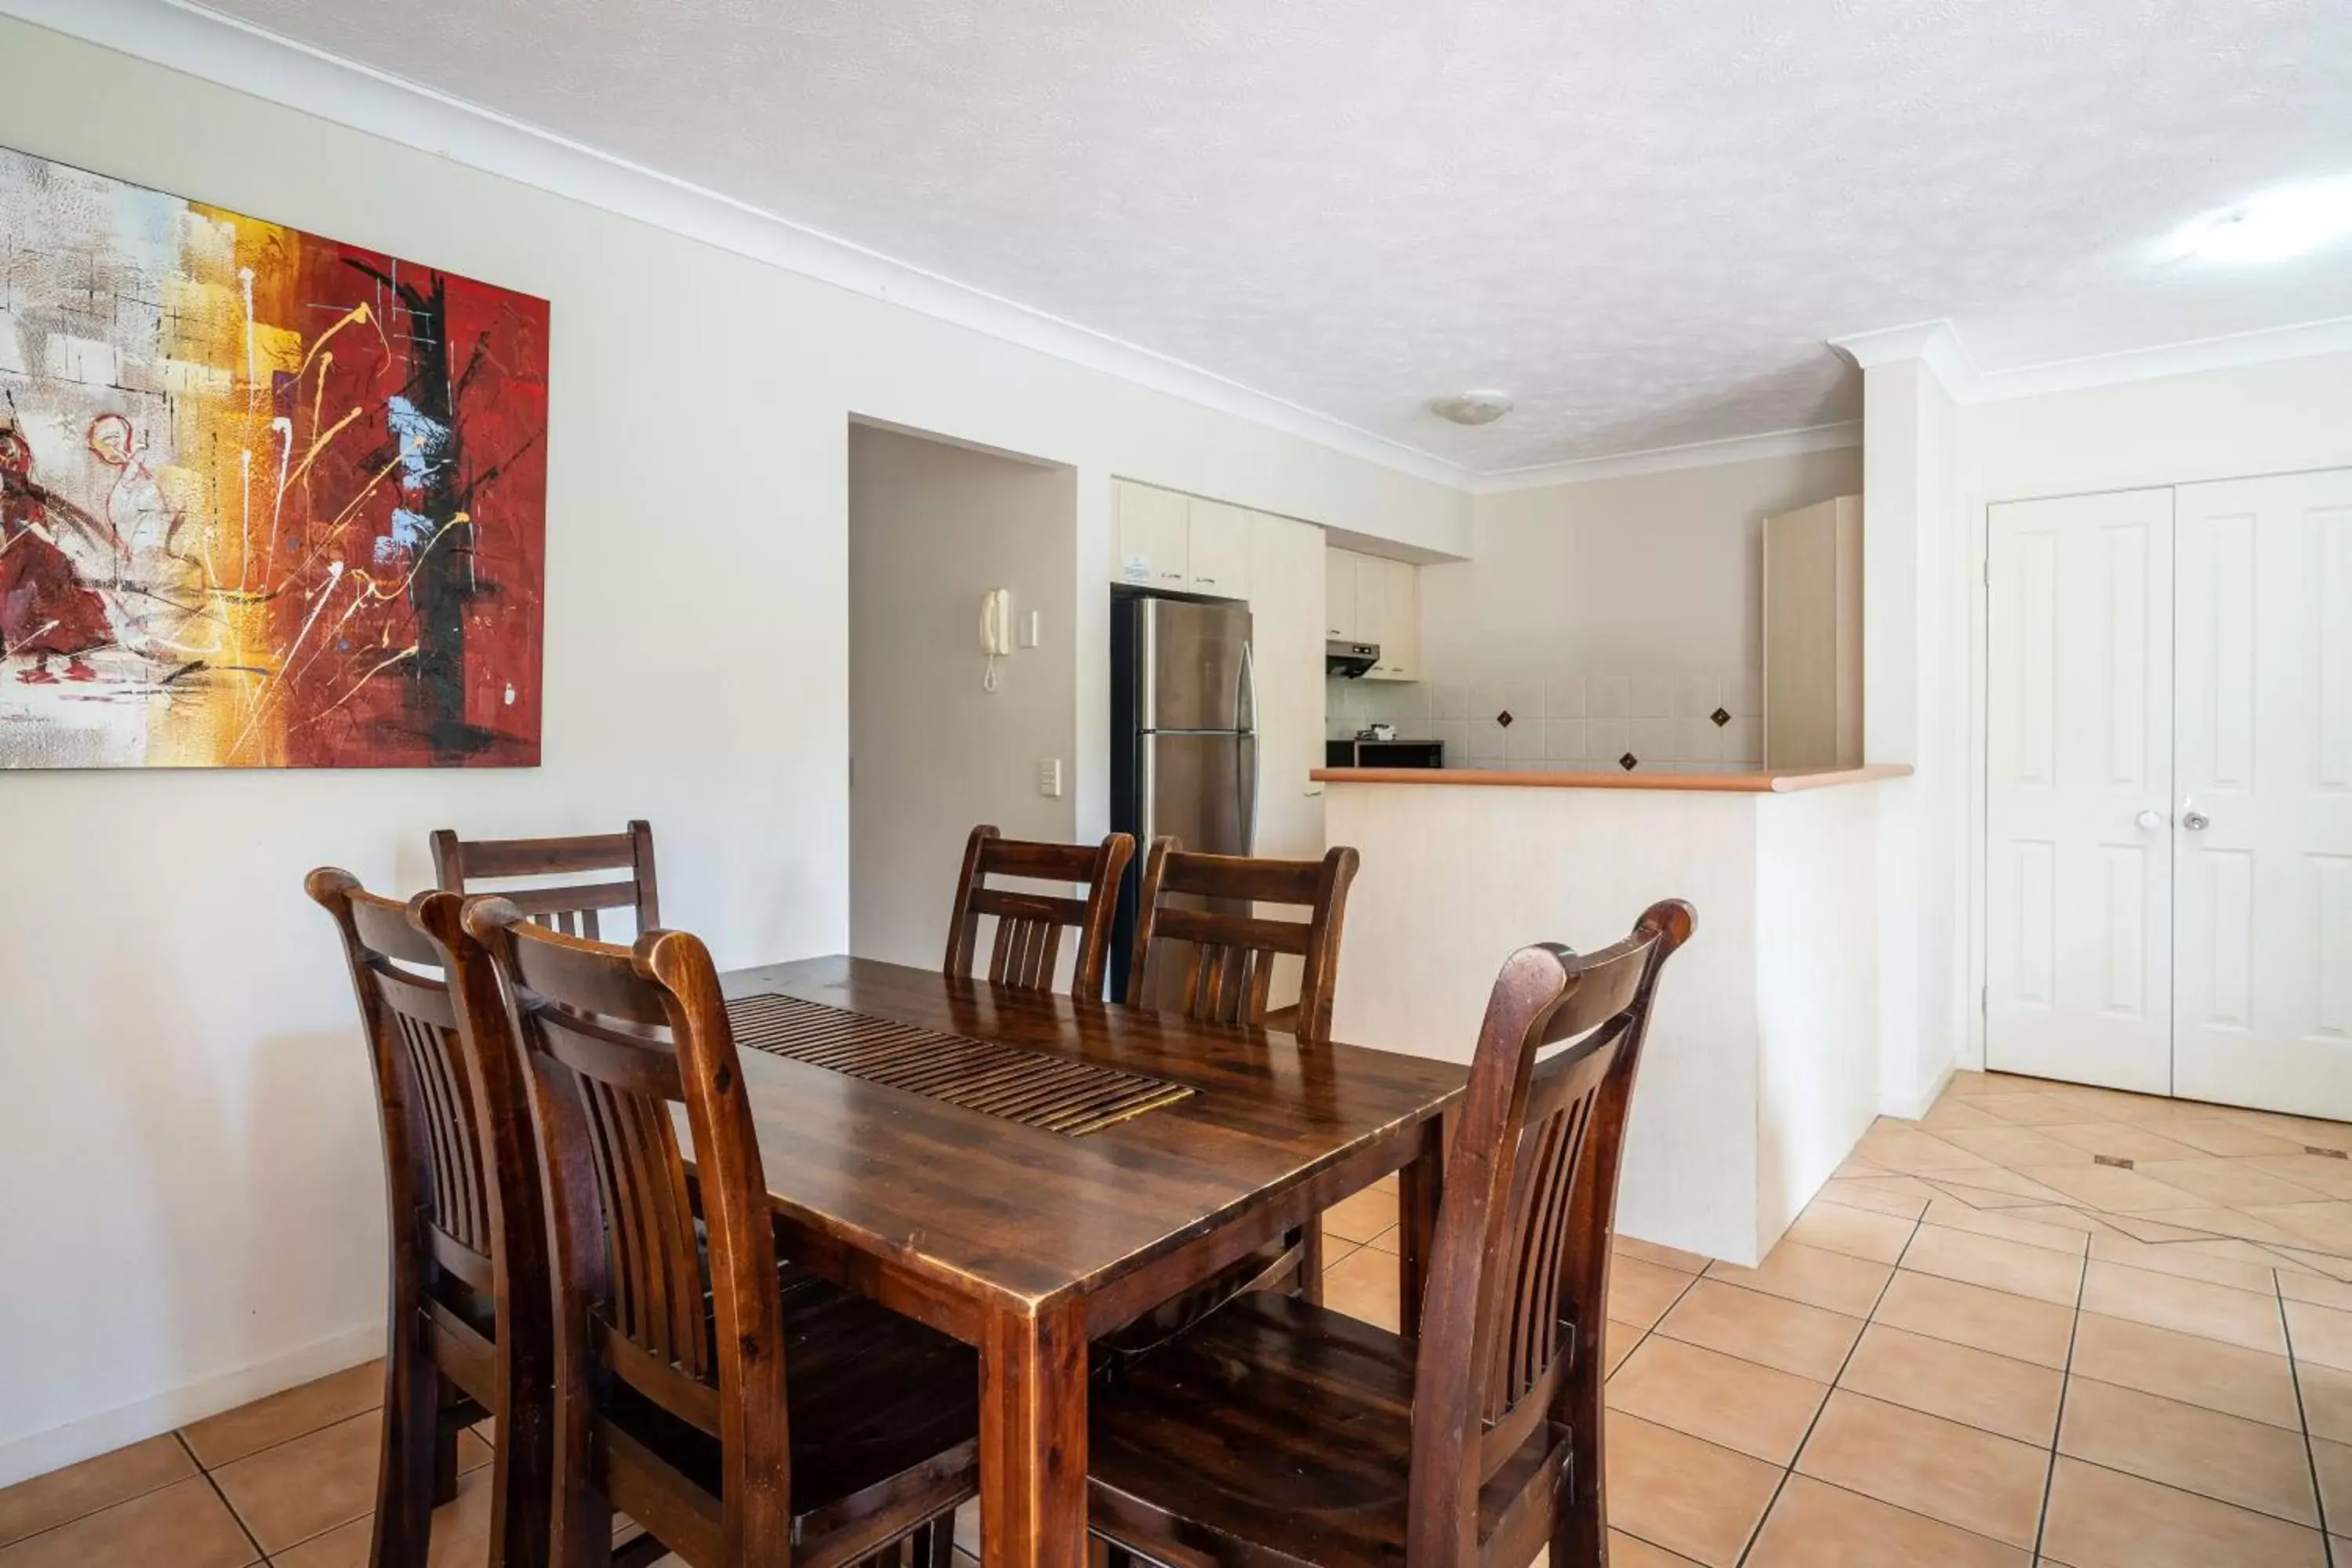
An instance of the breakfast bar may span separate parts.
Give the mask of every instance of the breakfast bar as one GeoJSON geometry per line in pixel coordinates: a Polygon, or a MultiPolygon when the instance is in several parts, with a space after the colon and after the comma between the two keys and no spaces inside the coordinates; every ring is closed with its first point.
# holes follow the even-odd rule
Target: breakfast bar
{"type": "Polygon", "coordinates": [[[1670,773],[1324,768],[1312,775],[1325,785],[1328,839],[1360,850],[1335,1007],[1335,1036],[1365,1046],[1465,1060],[1477,1036],[1487,976],[1518,945],[1540,938],[1586,951],[1610,941],[1658,887],[1672,887],[1696,905],[1698,920],[1674,987],[1662,996],[1636,1089],[1618,1219],[1625,1234],[1744,1265],[1759,1260],[1868,1127],[1877,1109],[1877,850],[1881,786],[1910,770],[1886,765],[1820,772],[1670,773]]]}

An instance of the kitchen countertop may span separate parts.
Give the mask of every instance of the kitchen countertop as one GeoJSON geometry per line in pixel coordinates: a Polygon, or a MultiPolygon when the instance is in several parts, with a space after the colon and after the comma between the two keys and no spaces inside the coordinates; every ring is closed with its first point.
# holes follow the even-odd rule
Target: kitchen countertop
{"type": "Polygon", "coordinates": [[[1913,770],[1909,764],[1870,764],[1855,768],[1725,773],[1686,773],[1622,772],[1534,772],[1448,768],[1321,768],[1312,771],[1311,779],[1328,784],[1365,784],[1447,786],[1675,791],[1748,794],[1786,793],[1874,782],[1910,775],[1913,770]]]}

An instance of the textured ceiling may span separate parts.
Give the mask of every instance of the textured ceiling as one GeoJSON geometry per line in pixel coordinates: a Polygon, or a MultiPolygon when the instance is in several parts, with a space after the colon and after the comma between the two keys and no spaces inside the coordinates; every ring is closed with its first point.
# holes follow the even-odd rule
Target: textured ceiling
{"type": "Polygon", "coordinates": [[[2352,314],[2352,245],[2296,263],[2226,269],[2158,259],[2155,243],[2182,220],[2277,182],[2352,172],[2352,6],[2342,0],[205,0],[211,8],[554,132],[1482,471],[1851,419],[1859,385],[1824,338],[1948,315],[1987,370],[2352,314]],[[1482,431],[1441,424],[1421,404],[1464,386],[1509,389],[1520,410],[1482,431]]]}

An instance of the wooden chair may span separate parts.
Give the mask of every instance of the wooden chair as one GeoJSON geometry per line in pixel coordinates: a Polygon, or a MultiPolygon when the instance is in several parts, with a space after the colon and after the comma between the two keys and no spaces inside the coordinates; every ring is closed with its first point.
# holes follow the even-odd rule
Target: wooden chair
{"type": "Polygon", "coordinates": [[[1070,994],[1081,1000],[1101,1000],[1108,964],[1111,923],[1120,880],[1134,852],[1134,838],[1124,833],[1110,833],[1097,847],[1004,839],[995,826],[983,825],[971,830],[959,878],[944,966],[950,975],[968,974],[977,960],[979,918],[991,914],[998,920],[985,978],[992,984],[1034,990],[1052,990],[1064,927],[1079,931],[1070,994]],[[986,886],[990,875],[1085,885],[1085,899],[986,886]]]}
{"type": "Polygon", "coordinates": [[[436,830],[430,837],[438,887],[455,893],[497,891],[540,925],[592,940],[601,938],[599,911],[617,908],[633,908],[639,932],[659,925],[655,856],[649,823],[635,819],[619,834],[509,840],[461,840],[452,829],[436,830]],[[484,889],[481,881],[580,874],[601,871],[626,871],[628,877],[526,889],[484,889]]]}
{"type": "Polygon", "coordinates": [[[1141,877],[1127,993],[1128,1002],[1214,1023],[1265,1025],[1276,957],[1288,953],[1302,959],[1299,994],[1290,1031],[1303,1041],[1328,1041],[1347,896],[1360,862],[1356,849],[1334,847],[1318,861],[1287,861],[1187,853],[1177,839],[1162,837],[1150,845],[1141,877]],[[1273,920],[1243,906],[1269,903],[1306,907],[1305,921],[1273,920]],[[1168,900],[1184,897],[1229,904],[1230,910],[1187,907],[1168,900]]]}
{"type": "Polygon", "coordinates": [[[690,933],[649,930],[626,949],[538,929],[515,903],[489,897],[467,902],[464,926],[488,952],[522,1062],[547,1197],[554,1308],[553,1563],[570,1568],[607,1563],[612,1510],[625,1511],[695,1568],[829,1567],[912,1548],[918,1561],[945,1563],[954,1508],[977,1493],[977,1361],[966,1346],[796,1270],[781,1280],[769,1197],[739,1059],[709,952],[690,933]],[[683,1103],[698,1165],[688,1177],[672,1114],[683,1103]]]}
{"type": "MultiPolygon", "coordinates": [[[[1175,837],[1154,839],[1142,869],[1127,993],[1129,1005],[1149,1006],[1210,1022],[1286,1027],[1302,1044],[1328,1043],[1348,893],[1360,864],[1353,847],[1333,847],[1318,861],[1287,861],[1187,853],[1175,837]],[[1277,1021],[1268,1011],[1276,958],[1286,953],[1302,960],[1298,997],[1277,1021]],[[1268,918],[1256,907],[1271,903],[1306,908],[1303,921],[1268,918]],[[1169,902],[1171,898],[1202,900],[1211,908],[1169,902]]],[[[1309,1223],[1107,1342],[1115,1349],[1131,1349],[1166,1335],[1246,1288],[1286,1288],[1319,1301],[1324,1267],[1321,1217],[1309,1223]]]]}
{"type": "Polygon", "coordinates": [[[519,1063],[505,1032],[492,972],[458,926],[459,898],[448,892],[424,892],[405,905],[367,893],[349,872],[324,867],[306,879],[307,891],[336,920],[366,1035],[378,1092],[389,1210],[391,1295],[382,1454],[371,1559],[373,1568],[425,1568],[434,1506],[456,1495],[457,1432],[487,1413],[494,1421],[489,1563],[534,1568],[547,1561],[552,1365],[544,1219],[519,1063]]]}
{"type": "Polygon", "coordinates": [[[1596,1568],[1604,1559],[1606,1522],[1601,1469],[1603,1328],[1613,1210],[1626,1116],[1662,965],[1693,929],[1689,905],[1667,900],[1647,910],[1628,939],[1587,957],[1550,945],[1525,947],[1506,962],[1490,996],[1465,1100],[1449,1119],[1445,1182],[1420,1340],[1413,1342],[1304,1301],[1258,1291],[1240,1299],[1162,1347],[1118,1363],[1091,1400],[1090,1521],[1115,1565],[1137,1552],[1178,1568],[1280,1563],[1289,1568],[1521,1568],[1547,1544],[1552,1568],[1596,1568]],[[1538,1061],[1543,1047],[1575,1042],[1538,1061]]]}

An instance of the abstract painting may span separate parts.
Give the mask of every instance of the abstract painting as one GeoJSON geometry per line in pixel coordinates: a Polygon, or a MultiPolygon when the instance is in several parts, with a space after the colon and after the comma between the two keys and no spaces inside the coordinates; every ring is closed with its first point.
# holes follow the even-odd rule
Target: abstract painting
{"type": "Polygon", "coordinates": [[[534,766],[539,763],[549,313],[546,301],[330,239],[0,148],[0,768],[534,766]]]}

